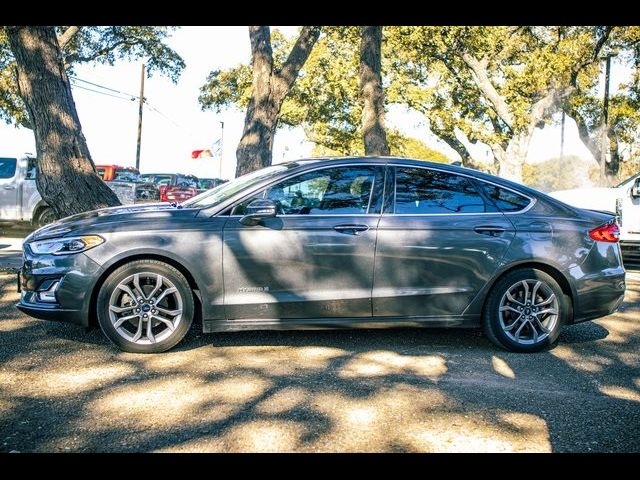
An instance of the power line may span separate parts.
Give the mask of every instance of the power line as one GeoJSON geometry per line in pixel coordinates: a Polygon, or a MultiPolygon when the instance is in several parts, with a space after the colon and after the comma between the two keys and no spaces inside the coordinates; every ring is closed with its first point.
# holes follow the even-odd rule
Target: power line
{"type": "MultiPolygon", "coordinates": [[[[72,85],[76,88],[123,100],[130,101],[140,100],[140,96],[134,95],[115,89],[73,76],[69,76],[72,80],[72,85]],[[93,89],[77,84],[78,81],[112,92],[127,96],[125,97],[93,89]]],[[[174,125],[188,133],[191,137],[195,138],[196,137],[191,130],[185,127],[166,115],[147,101],[146,97],[142,100],[149,108],[174,125]]]]}
{"type": "Polygon", "coordinates": [[[124,95],[131,98],[132,99],[139,99],[139,96],[133,95],[126,92],[119,91],[119,90],[108,87],[89,81],[73,76],[70,76],[70,78],[74,79],[74,80],[89,84],[103,89],[124,95]]]}
{"type": "Polygon", "coordinates": [[[71,84],[76,88],[82,89],[88,91],[115,98],[122,100],[131,101],[136,100],[132,98],[127,98],[115,95],[105,92],[103,92],[85,87],[74,83],[71,84]]]}

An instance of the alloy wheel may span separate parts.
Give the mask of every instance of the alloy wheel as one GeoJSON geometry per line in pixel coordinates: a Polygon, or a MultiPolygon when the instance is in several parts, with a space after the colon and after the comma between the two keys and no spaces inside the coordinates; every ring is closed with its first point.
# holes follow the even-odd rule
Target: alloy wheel
{"type": "Polygon", "coordinates": [[[131,342],[142,345],[152,344],[163,341],[171,335],[182,319],[183,307],[183,300],[176,286],[169,280],[161,274],[149,272],[134,273],[120,281],[111,294],[109,302],[109,318],[116,332],[125,339],[131,342]]]}
{"type": "Polygon", "coordinates": [[[527,345],[536,344],[545,340],[554,329],[558,321],[559,309],[558,299],[549,285],[543,281],[536,279],[525,279],[517,282],[507,289],[500,302],[499,311],[500,326],[507,337],[518,344],[527,345]]]}

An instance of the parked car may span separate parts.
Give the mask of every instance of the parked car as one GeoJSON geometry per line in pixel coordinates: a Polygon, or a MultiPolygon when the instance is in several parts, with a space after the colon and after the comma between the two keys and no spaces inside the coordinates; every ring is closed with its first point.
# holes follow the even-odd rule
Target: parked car
{"type": "Polygon", "coordinates": [[[96,170],[98,174],[112,189],[121,191],[119,196],[123,204],[139,203],[156,202],[160,201],[160,189],[154,183],[146,181],[142,178],[139,171],[133,167],[126,167],[115,165],[96,165],[96,170]],[[131,184],[134,184],[133,189],[131,184]]]}
{"type": "Polygon", "coordinates": [[[217,178],[198,178],[198,193],[201,193],[205,191],[216,187],[228,181],[223,179],[217,178]]]}
{"type": "Polygon", "coordinates": [[[134,352],[164,352],[183,338],[197,314],[205,332],[256,329],[416,326],[483,327],[489,339],[501,347],[518,352],[538,351],[555,343],[562,327],[613,313],[623,301],[625,281],[614,215],[573,207],[525,186],[466,168],[406,159],[369,157],[297,161],[270,166],[236,179],[180,205],[156,205],[105,209],[73,216],[34,232],[24,242],[24,263],[19,280],[21,298],[17,308],[35,317],[68,321],[85,326],[97,321],[105,335],[123,350],[134,352]]]}
{"type": "Polygon", "coordinates": [[[549,195],[574,206],[604,211],[615,212],[617,216],[620,229],[620,243],[624,260],[629,264],[640,264],[640,171],[612,188],[582,188],[552,192],[549,195]]]}
{"type": "Polygon", "coordinates": [[[198,178],[192,175],[174,174],[161,174],[151,173],[149,174],[142,174],[141,178],[146,181],[156,184],[159,188],[161,202],[173,202],[180,203],[193,197],[198,194],[198,178]]]}

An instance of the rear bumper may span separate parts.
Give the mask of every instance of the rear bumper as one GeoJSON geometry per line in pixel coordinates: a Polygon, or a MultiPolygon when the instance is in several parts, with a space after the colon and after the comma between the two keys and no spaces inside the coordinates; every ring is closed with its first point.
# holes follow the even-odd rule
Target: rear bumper
{"type": "Polygon", "coordinates": [[[575,289],[573,324],[609,315],[618,309],[624,298],[626,286],[625,277],[626,273],[622,261],[619,243],[594,242],[595,243],[586,260],[581,265],[574,267],[570,271],[575,289]]]}

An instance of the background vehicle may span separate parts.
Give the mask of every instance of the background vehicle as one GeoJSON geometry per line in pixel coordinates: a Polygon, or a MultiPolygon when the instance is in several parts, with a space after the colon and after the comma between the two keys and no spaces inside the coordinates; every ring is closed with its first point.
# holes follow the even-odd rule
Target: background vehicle
{"type": "Polygon", "coordinates": [[[144,181],[153,183],[159,187],[160,199],[161,202],[175,202],[180,203],[198,194],[198,178],[192,175],[157,173],[151,173],[147,174],[142,174],[141,177],[144,181]]]}
{"type": "Polygon", "coordinates": [[[116,165],[96,165],[96,169],[99,175],[118,195],[123,204],[139,203],[156,202],[160,201],[160,190],[154,183],[146,181],[142,179],[138,170],[133,167],[124,167],[116,165]]]}
{"type": "Polygon", "coordinates": [[[226,183],[228,180],[217,178],[198,178],[198,193],[202,193],[204,191],[214,188],[223,183],[226,183]]]}
{"type": "Polygon", "coordinates": [[[626,265],[640,265],[640,173],[625,180],[616,186],[608,188],[583,188],[551,192],[549,195],[571,205],[582,208],[596,210],[614,212],[617,217],[617,221],[620,228],[620,244],[626,265]]]}
{"type": "MultiPolygon", "coordinates": [[[[36,159],[32,156],[17,157],[6,157],[0,158],[0,221],[29,221],[38,226],[46,225],[54,220],[53,211],[42,198],[37,190],[35,179],[36,175],[36,159]]],[[[154,185],[130,181],[106,181],[107,185],[116,193],[123,205],[135,203],[157,202],[159,198],[159,191],[154,185]]],[[[114,166],[102,166],[105,172],[114,166]]]]}
{"type": "Polygon", "coordinates": [[[525,186],[465,168],[405,159],[368,157],[289,162],[257,170],[204,193],[178,207],[166,204],[106,209],[70,217],[35,232],[25,240],[19,309],[33,316],[87,325],[94,314],[104,333],[123,350],[148,353],[168,350],[182,339],[197,312],[205,332],[252,329],[420,326],[483,327],[488,337],[500,347],[528,353],[552,346],[564,325],[605,316],[619,308],[626,289],[614,215],[575,208],[525,186]]]}

